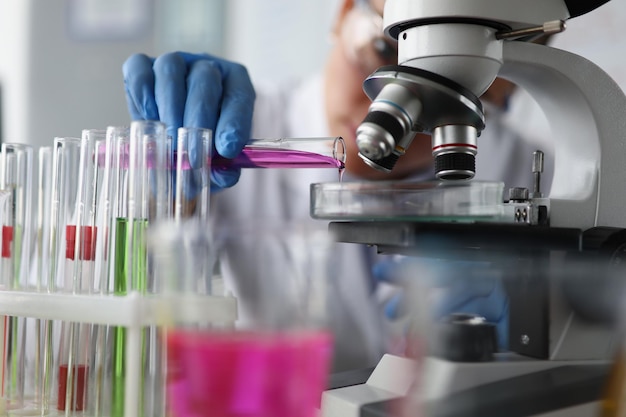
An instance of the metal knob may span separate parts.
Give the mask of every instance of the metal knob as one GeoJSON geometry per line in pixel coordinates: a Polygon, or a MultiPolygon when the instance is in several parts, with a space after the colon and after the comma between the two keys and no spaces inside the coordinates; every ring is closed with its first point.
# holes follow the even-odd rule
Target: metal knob
{"type": "Polygon", "coordinates": [[[529,198],[529,192],[528,188],[522,187],[514,187],[509,189],[509,200],[512,201],[527,201],[529,198]]]}
{"type": "Polygon", "coordinates": [[[533,186],[533,191],[531,197],[535,198],[539,198],[543,197],[541,190],[541,176],[544,170],[544,153],[540,150],[538,150],[533,153],[532,171],[534,179],[533,186]]]}
{"type": "Polygon", "coordinates": [[[456,313],[442,319],[436,326],[436,334],[431,347],[434,355],[451,361],[462,362],[481,362],[493,360],[493,355],[497,350],[497,334],[495,324],[487,322],[485,318],[477,315],[460,313],[456,313]]]}

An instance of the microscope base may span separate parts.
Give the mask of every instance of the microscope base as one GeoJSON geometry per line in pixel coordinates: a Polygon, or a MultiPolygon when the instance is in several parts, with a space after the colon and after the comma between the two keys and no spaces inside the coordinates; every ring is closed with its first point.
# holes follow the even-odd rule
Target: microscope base
{"type": "MultiPolygon", "coordinates": [[[[429,409],[432,405],[433,416],[468,416],[473,415],[466,405],[461,408],[467,412],[459,412],[459,406],[451,407],[450,403],[461,404],[470,401],[475,405],[482,402],[481,398],[500,396],[500,392],[490,392],[491,389],[497,391],[507,384],[517,392],[528,390],[545,380],[570,381],[577,386],[584,385],[585,398],[574,395],[570,396],[578,401],[560,407],[548,408],[540,413],[519,415],[557,417],[561,415],[586,417],[593,416],[596,409],[594,402],[599,398],[601,386],[608,372],[608,365],[606,361],[548,361],[534,360],[508,353],[496,355],[496,360],[492,362],[472,363],[456,363],[432,357],[425,358],[424,367],[424,382],[421,394],[429,409]],[[544,376],[544,372],[553,372],[557,375],[544,376]],[[539,382],[532,380],[536,376],[539,382]],[[567,414],[559,414],[567,410],[567,414]]],[[[414,361],[390,355],[385,355],[365,383],[327,391],[323,393],[321,413],[322,417],[362,417],[385,416],[390,405],[409,395],[417,372],[414,361]]],[[[550,385],[547,389],[559,389],[550,385]]],[[[516,396],[514,401],[518,401],[520,396],[516,396]]],[[[486,416],[484,409],[480,415],[486,416]]],[[[486,405],[487,409],[493,405],[486,405]]],[[[513,415],[508,411],[506,415],[513,415]]]]}

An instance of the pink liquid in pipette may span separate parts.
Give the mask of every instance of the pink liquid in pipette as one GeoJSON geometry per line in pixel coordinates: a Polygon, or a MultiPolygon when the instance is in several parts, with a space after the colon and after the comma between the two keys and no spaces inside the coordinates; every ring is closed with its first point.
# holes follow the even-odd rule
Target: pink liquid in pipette
{"type": "Polygon", "coordinates": [[[275,333],[271,334],[252,332],[231,333],[201,332],[190,330],[178,330],[168,334],[168,373],[167,392],[171,411],[174,417],[314,417],[320,405],[321,395],[326,386],[332,343],[329,333],[321,331],[275,333]]]}

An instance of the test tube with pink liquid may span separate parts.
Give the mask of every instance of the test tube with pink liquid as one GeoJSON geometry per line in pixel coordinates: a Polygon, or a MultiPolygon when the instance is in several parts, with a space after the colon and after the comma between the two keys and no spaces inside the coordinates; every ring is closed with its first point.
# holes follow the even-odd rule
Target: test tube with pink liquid
{"type": "MultiPolygon", "coordinates": [[[[346,161],[346,145],[343,137],[310,137],[308,138],[284,138],[250,139],[244,147],[239,155],[231,159],[212,153],[211,159],[207,164],[214,169],[220,170],[232,168],[334,168],[343,171],[346,161]]],[[[198,157],[193,149],[192,153],[183,155],[182,169],[187,170],[192,168],[191,162],[198,157]]],[[[186,135],[197,134],[197,130],[207,130],[198,128],[188,128],[183,128],[186,135]]],[[[105,164],[105,155],[103,150],[96,155],[100,164],[105,164]]],[[[172,168],[176,167],[177,152],[171,162],[172,168]]]]}
{"type": "Polygon", "coordinates": [[[241,168],[335,168],[343,171],[346,160],[346,146],[342,137],[312,137],[308,138],[288,138],[250,139],[239,155],[233,159],[224,158],[218,155],[213,157],[212,163],[213,169],[220,169],[232,167],[241,168]]]}

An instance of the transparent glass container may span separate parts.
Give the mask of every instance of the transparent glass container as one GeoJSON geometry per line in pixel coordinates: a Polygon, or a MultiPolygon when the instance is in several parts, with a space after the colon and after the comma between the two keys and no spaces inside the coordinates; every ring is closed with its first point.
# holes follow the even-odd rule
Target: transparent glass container
{"type": "Polygon", "coordinates": [[[499,182],[480,182],[476,181],[458,182],[401,182],[389,181],[384,182],[321,183],[311,184],[311,214],[313,218],[337,220],[410,220],[433,221],[463,221],[496,220],[503,216],[503,196],[504,184],[499,182]]]}

